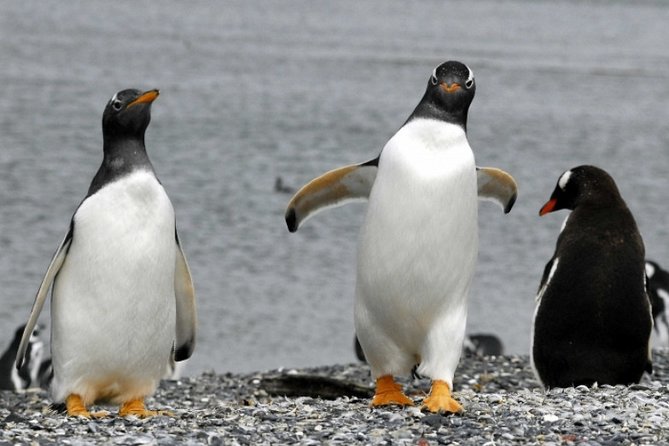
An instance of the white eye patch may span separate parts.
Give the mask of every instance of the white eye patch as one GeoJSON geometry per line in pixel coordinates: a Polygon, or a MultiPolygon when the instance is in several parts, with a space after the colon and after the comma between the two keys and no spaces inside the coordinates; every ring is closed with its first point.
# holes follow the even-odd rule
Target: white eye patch
{"type": "Polygon", "coordinates": [[[558,182],[559,187],[563,190],[565,190],[572,173],[572,171],[570,170],[564,173],[560,178],[558,182]]]}
{"type": "Polygon", "coordinates": [[[469,73],[467,81],[467,83],[470,83],[474,81],[474,74],[472,70],[467,66],[467,67],[469,73]]]}
{"type": "Polygon", "coordinates": [[[437,68],[439,67],[435,67],[432,74],[431,81],[432,85],[436,85],[438,83],[437,72],[437,68]]]}
{"type": "Polygon", "coordinates": [[[648,263],[646,263],[645,266],[645,271],[648,278],[652,278],[654,276],[655,272],[655,268],[652,264],[648,263]]]}

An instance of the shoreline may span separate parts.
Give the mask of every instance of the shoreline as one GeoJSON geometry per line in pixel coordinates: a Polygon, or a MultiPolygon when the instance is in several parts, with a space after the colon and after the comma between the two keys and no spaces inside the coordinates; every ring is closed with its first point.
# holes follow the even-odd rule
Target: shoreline
{"type": "Polygon", "coordinates": [[[644,377],[639,385],[566,388],[543,391],[534,377],[527,356],[463,357],[456,373],[454,395],[465,408],[464,414],[445,416],[420,412],[420,402],[430,387],[427,379],[402,379],[406,392],[418,405],[412,407],[371,409],[365,392],[371,391],[369,368],[361,363],[294,370],[287,369],[243,374],[205,372],[199,376],[163,382],[153,397],[146,400],[148,409],[171,409],[175,417],[158,416],[147,420],[117,418],[115,407],[109,407],[112,416],[98,420],[70,419],[49,409],[50,401],[46,391],[31,391],[24,393],[0,392],[0,444],[161,444],[224,445],[233,444],[395,444],[426,445],[449,444],[467,445],[532,444],[666,444],[669,433],[669,349],[653,353],[654,374],[644,377]],[[292,397],[270,395],[277,387],[297,390],[292,397]],[[315,392],[338,399],[326,399],[296,395],[315,392]]]}

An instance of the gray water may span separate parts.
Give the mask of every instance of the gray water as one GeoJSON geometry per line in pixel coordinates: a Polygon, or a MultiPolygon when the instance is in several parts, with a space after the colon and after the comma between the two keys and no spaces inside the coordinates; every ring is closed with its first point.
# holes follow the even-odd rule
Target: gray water
{"type": "Polygon", "coordinates": [[[547,200],[561,171],[588,162],[610,171],[636,217],[646,243],[648,256],[669,267],[669,238],[666,194],[669,183],[669,4],[664,2],[406,1],[347,1],[105,2],[35,2],[0,2],[0,284],[2,344],[26,318],[43,274],[101,160],[101,113],[108,99],[121,88],[161,88],[146,137],[148,153],[175,206],[180,233],[193,273],[198,297],[200,324],[199,343],[186,373],[212,368],[220,372],[352,362],[353,306],[356,238],[366,205],[355,204],[318,215],[294,235],[287,232],[282,218],[289,195],[272,191],[277,175],[295,188],[328,169],[373,158],[418,103],[433,67],[448,59],[462,60],[474,70],[478,92],[470,111],[469,138],[479,165],[500,166],[514,175],[520,186],[519,200],[509,216],[489,202],[480,204],[480,255],[470,307],[468,331],[498,333],[510,353],[528,352],[534,297],[544,265],[551,255],[565,211],[540,218],[537,210],[547,200]]]}

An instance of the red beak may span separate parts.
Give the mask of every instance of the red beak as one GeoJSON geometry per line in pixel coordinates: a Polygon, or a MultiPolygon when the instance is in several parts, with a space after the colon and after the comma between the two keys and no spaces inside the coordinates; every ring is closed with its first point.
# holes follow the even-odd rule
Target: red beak
{"type": "Polygon", "coordinates": [[[553,198],[546,203],[542,207],[539,212],[539,215],[542,216],[555,210],[555,206],[557,205],[557,199],[553,198]]]}

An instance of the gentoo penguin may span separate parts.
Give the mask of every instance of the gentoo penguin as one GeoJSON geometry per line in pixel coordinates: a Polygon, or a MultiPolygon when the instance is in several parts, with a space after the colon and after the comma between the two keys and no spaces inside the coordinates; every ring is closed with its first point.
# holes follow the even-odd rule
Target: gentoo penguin
{"type": "Polygon", "coordinates": [[[646,259],[645,268],[647,279],[647,289],[651,303],[654,321],[652,340],[652,346],[655,348],[664,348],[669,347],[669,272],[661,268],[657,262],[646,259]]]}
{"type": "Polygon", "coordinates": [[[539,289],[533,327],[531,358],[536,375],[546,388],[599,384],[631,384],[639,381],[644,371],[651,371],[650,340],[652,325],[651,308],[645,285],[644,256],[644,245],[633,216],[627,207],[610,175],[595,166],[579,166],[564,172],[560,177],[550,199],[540,210],[540,216],[563,208],[571,211],[558,237],[555,252],[545,268],[539,289]]]}
{"type": "Polygon", "coordinates": [[[51,311],[51,346],[53,366],[52,396],[55,403],[65,402],[69,416],[91,417],[88,407],[96,402],[108,402],[120,405],[119,415],[151,416],[162,413],[145,409],[144,398],[154,392],[172,356],[177,362],[189,358],[194,348],[196,324],[195,299],[191,275],[176,231],[174,209],[164,189],[155,174],[146,152],[144,135],[150,120],[151,103],[158,97],[158,90],[145,91],[126,89],[115,94],[107,104],[103,114],[103,161],[91,184],[87,195],[79,205],[71,219],[69,231],[54,255],[37,293],[17,358],[17,367],[22,365],[28,340],[42,308],[49,288],[53,285],[51,311]]]}
{"type": "Polygon", "coordinates": [[[20,369],[15,367],[17,354],[22,335],[25,328],[25,324],[16,329],[12,340],[7,349],[0,358],[0,390],[13,390],[17,391],[39,386],[38,379],[39,368],[42,361],[44,346],[43,342],[40,337],[40,327],[36,327],[33,332],[28,341],[25,357],[25,361],[20,369]]]}
{"type": "Polygon", "coordinates": [[[388,142],[378,157],[370,161],[333,170],[313,180],[299,190],[289,203],[285,218],[291,233],[316,211],[357,199],[369,199],[365,220],[359,237],[355,314],[356,332],[376,383],[376,393],[372,401],[372,406],[413,404],[394,380],[394,375],[407,375],[417,363],[417,373],[432,379],[431,393],[423,402],[423,407],[432,412],[460,412],[461,406],[451,396],[454,372],[460,357],[465,328],[467,299],[478,250],[477,195],[499,201],[507,212],[515,200],[517,188],[512,176],[498,169],[476,168],[473,154],[466,137],[467,113],[475,92],[474,74],[465,64],[450,60],[435,68],[428,81],[425,94],[406,122],[388,142]]]}

